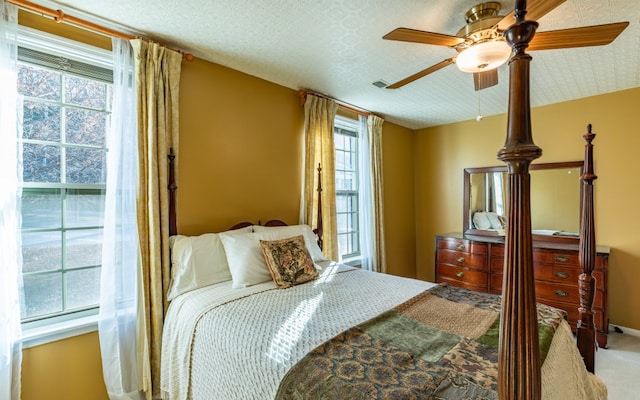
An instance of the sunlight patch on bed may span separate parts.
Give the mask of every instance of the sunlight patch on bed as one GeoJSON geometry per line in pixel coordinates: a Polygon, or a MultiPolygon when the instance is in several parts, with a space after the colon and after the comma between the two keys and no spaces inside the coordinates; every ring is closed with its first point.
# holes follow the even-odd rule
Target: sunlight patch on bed
{"type": "Polygon", "coordinates": [[[305,300],[301,302],[283,324],[275,335],[269,346],[268,357],[280,364],[284,364],[291,359],[291,352],[300,340],[307,324],[315,312],[318,305],[322,299],[323,294],[321,293],[310,299],[305,300]]]}
{"type": "Polygon", "coordinates": [[[319,272],[320,274],[317,279],[312,282],[314,286],[332,281],[337,273],[339,272],[341,264],[336,262],[332,262],[327,265],[319,265],[321,268],[319,272]]]}

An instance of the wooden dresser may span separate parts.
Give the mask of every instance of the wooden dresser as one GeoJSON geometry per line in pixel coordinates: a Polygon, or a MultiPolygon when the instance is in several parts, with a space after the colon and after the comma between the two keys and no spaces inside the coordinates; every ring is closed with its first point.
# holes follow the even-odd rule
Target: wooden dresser
{"type": "MultiPolygon", "coordinates": [[[[504,237],[465,236],[459,232],[436,236],[435,274],[437,283],[443,282],[473,290],[501,294],[504,258],[504,237]]],[[[565,310],[568,315],[568,321],[575,332],[578,316],[579,299],[578,278],[581,272],[578,257],[578,244],[574,242],[550,242],[533,240],[533,245],[536,297],[539,302],[565,310]]],[[[608,322],[607,293],[607,279],[609,248],[604,246],[597,246],[596,265],[593,275],[596,279],[596,290],[593,306],[598,345],[603,348],[607,347],[608,322]]]]}

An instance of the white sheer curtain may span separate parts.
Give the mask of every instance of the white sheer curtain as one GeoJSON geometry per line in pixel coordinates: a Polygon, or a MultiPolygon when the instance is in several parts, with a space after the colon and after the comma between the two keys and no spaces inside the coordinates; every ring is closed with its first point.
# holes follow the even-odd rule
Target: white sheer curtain
{"type": "Polygon", "coordinates": [[[367,116],[359,115],[358,137],[359,158],[359,163],[358,167],[359,175],[359,223],[361,259],[361,268],[370,271],[375,271],[375,265],[373,235],[373,213],[372,190],[371,169],[370,144],[368,131],[367,116]]]}
{"type": "Polygon", "coordinates": [[[131,46],[128,41],[113,38],[112,42],[114,61],[113,103],[110,130],[108,138],[107,181],[102,258],[99,327],[99,333],[104,379],[110,400],[131,399],[142,399],[139,389],[139,368],[137,358],[138,270],[139,254],[136,209],[136,196],[138,177],[138,155],[136,103],[133,69],[134,60],[131,46]]]}
{"type": "Polygon", "coordinates": [[[359,162],[360,198],[360,242],[362,259],[361,266],[364,269],[379,272],[386,272],[386,260],[384,226],[384,212],[382,168],[382,129],[383,119],[375,115],[361,116],[359,118],[359,138],[360,158],[359,162]]]}
{"type": "Polygon", "coordinates": [[[0,0],[0,89],[0,206],[0,400],[20,400],[21,338],[19,289],[21,285],[20,218],[20,191],[18,187],[21,171],[18,158],[17,137],[18,128],[17,119],[17,7],[0,0]]]}

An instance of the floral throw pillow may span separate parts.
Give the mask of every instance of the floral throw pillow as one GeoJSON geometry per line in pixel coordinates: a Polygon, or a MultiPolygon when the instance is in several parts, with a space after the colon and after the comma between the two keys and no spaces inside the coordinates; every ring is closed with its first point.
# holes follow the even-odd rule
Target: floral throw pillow
{"type": "Polygon", "coordinates": [[[278,288],[288,288],[297,284],[303,283],[317,278],[319,274],[315,267],[309,252],[305,245],[304,237],[300,235],[293,237],[279,240],[269,241],[260,240],[261,249],[268,267],[275,283],[278,288]]]}

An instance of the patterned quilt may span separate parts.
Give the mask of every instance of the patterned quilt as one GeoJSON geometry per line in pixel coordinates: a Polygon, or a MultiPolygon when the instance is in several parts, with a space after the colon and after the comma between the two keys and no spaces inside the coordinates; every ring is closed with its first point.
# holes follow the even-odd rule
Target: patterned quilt
{"type": "MultiPolygon", "coordinates": [[[[286,374],[279,387],[276,399],[421,399],[497,399],[497,368],[500,298],[495,295],[470,291],[441,284],[370,320],[347,330],[316,348],[301,360],[286,374]]],[[[539,304],[538,315],[541,361],[545,359],[555,331],[565,315],[563,311],[539,304]]]]}

